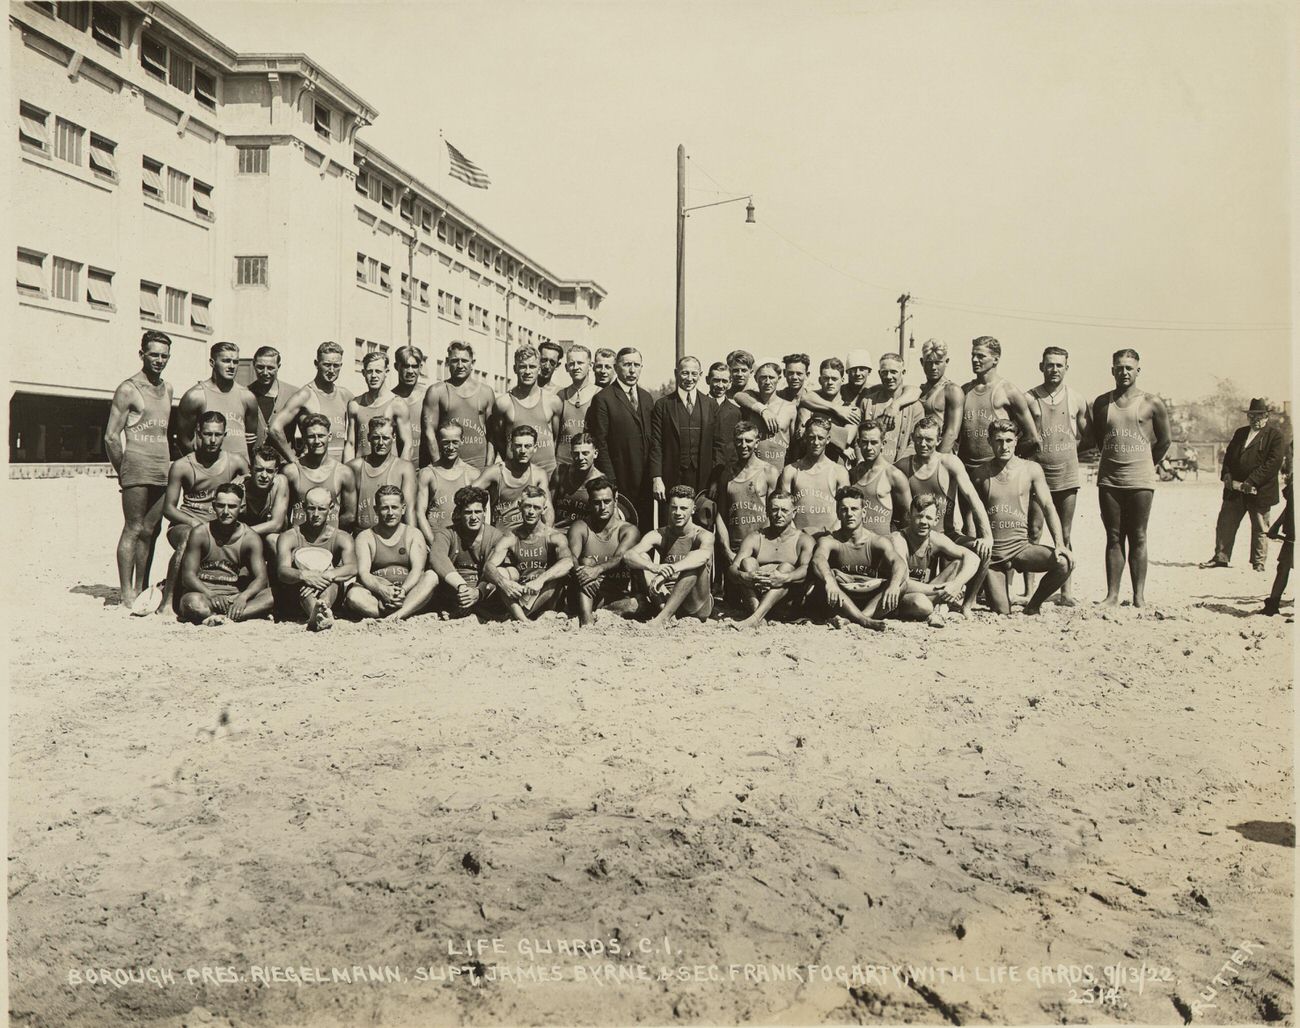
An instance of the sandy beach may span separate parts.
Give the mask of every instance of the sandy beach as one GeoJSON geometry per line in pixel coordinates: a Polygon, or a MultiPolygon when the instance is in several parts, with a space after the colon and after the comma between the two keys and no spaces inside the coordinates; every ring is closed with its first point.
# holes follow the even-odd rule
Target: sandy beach
{"type": "Polygon", "coordinates": [[[9,898],[11,1020],[18,1025],[308,1025],[1005,1022],[1237,1023],[1293,1020],[1292,624],[1254,615],[1273,578],[1249,570],[1244,530],[1232,570],[1206,572],[1219,496],[1215,482],[1161,486],[1152,515],[1151,607],[1102,612],[1102,538],[1093,486],[1083,488],[1075,534],[1077,609],[1047,606],[1039,619],[982,614],[941,629],[895,624],[883,635],[781,625],[743,636],[720,624],[681,624],[658,636],[610,619],[589,630],[555,619],[531,628],[415,620],[399,626],[340,624],[324,637],[273,622],[199,630],[161,617],[132,619],[117,609],[113,549],[121,522],[114,480],[11,481],[21,605],[11,611],[9,898]]]}

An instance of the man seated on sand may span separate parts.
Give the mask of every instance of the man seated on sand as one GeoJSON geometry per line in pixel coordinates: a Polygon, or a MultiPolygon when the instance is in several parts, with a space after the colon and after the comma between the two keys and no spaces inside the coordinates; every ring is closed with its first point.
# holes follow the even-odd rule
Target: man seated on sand
{"type": "Polygon", "coordinates": [[[238,483],[228,482],[215,487],[212,498],[213,520],[196,526],[189,532],[181,562],[178,609],[181,621],[211,626],[269,616],[273,608],[273,597],[268,581],[261,538],[238,520],[245,493],[238,483]]]}
{"type": "MultiPolygon", "coordinates": [[[[640,537],[637,527],[626,521],[619,511],[616,491],[612,483],[602,476],[586,481],[585,488],[588,500],[588,511],[585,517],[574,522],[568,530],[568,545],[575,561],[572,575],[574,603],[577,607],[580,627],[594,624],[596,609],[607,609],[621,616],[639,612],[640,602],[633,592],[631,576],[623,558],[640,537]]],[[[578,449],[574,444],[575,464],[578,449]]]]}
{"type": "Polygon", "coordinates": [[[486,512],[489,499],[486,491],[475,486],[464,486],[453,497],[453,511],[451,527],[434,530],[429,550],[430,563],[439,581],[435,596],[441,617],[460,618],[484,609],[495,598],[495,585],[484,576],[486,559],[502,535],[500,530],[486,523],[486,512]]]}
{"type": "Polygon", "coordinates": [[[317,486],[308,490],[303,499],[304,521],[282,532],[278,538],[276,572],[279,582],[296,590],[300,608],[311,632],[333,628],[333,607],[338,598],[341,583],[345,583],[357,574],[353,539],[335,524],[328,523],[334,501],[328,488],[317,486]]]}
{"type": "Polygon", "coordinates": [[[523,489],[519,502],[520,523],[499,537],[485,563],[485,574],[496,586],[514,620],[523,624],[534,620],[555,602],[574,563],[564,533],[543,522],[548,500],[546,491],[539,486],[528,486],[523,489]]]}
{"type": "Polygon", "coordinates": [[[195,437],[195,449],[173,462],[169,470],[163,513],[172,523],[167,532],[167,538],[173,549],[160,603],[157,612],[178,611],[175,592],[187,539],[194,528],[214,519],[213,497],[216,487],[244,478],[249,473],[248,458],[224,449],[226,419],[220,412],[208,411],[199,415],[195,437]]]}
{"type": "Polygon", "coordinates": [[[938,529],[939,510],[935,496],[923,493],[913,498],[906,526],[891,536],[892,543],[908,565],[908,580],[902,597],[892,616],[906,620],[925,620],[932,627],[942,627],[944,623],[940,605],[946,604],[952,609],[961,609],[967,584],[979,573],[981,562],[976,553],[954,542],[938,529]]]}
{"type": "Polygon", "coordinates": [[[887,615],[897,607],[902,597],[908,575],[906,562],[898,553],[889,537],[871,532],[863,523],[864,495],[857,486],[845,486],[836,493],[836,507],[841,528],[822,536],[817,542],[812,561],[813,572],[820,582],[823,596],[833,627],[841,627],[840,613],[859,626],[877,631],[884,631],[885,623],[875,616],[877,612],[887,615]]]}
{"type": "Polygon", "coordinates": [[[638,544],[628,551],[624,559],[627,567],[643,572],[644,585],[649,603],[659,611],[649,624],[660,629],[673,617],[695,617],[702,621],[707,620],[713,609],[710,569],[714,543],[713,534],[694,524],[694,489],[685,485],[676,485],[668,491],[668,526],[645,533],[638,544]]]}
{"type": "Polygon", "coordinates": [[[405,522],[406,506],[401,486],[386,483],[376,490],[374,502],[377,524],[360,532],[355,541],[357,581],[348,588],[344,598],[344,609],[362,619],[404,620],[424,611],[429,604],[438,580],[436,575],[428,569],[428,547],[421,532],[405,522]]]}
{"type": "Polygon", "coordinates": [[[991,608],[998,614],[1010,614],[1009,584],[1015,572],[1045,572],[1039,586],[1024,607],[1024,614],[1038,615],[1042,603],[1062,586],[1073,571],[1073,556],[1062,543],[1062,528],[1041,467],[1038,463],[1017,457],[1015,451],[1020,431],[1012,420],[1000,418],[989,422],[987,433],[993,456],[972,473],[972,482],[985,507],[993,536],[992,557],[985,583],[985,592],[991,608]],[[1050,547],[1030,542],[1028,514],[1031,502],[1039,506],[1055,545],[1050,547]]]}
{"type": "Polygon", "coordinates": [[[737,628],[755,627],[774,611],[789,618],[802,597],[802,590],[815,546],[815,539],[797,527],[794,520],[795,499],[789,492],[773,491],[766,499],[768,525],[745,536],[728,572],[739,593],[748,618],[734,623],[737,628]]]}

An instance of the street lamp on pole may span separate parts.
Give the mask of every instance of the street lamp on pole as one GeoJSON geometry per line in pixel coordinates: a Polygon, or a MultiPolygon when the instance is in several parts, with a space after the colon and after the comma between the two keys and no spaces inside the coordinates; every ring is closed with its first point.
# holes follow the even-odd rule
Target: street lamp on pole
{"type": "Polygon", "coordinates": [[[675,347],[676,359],[680,360],[685,354],[685,223],[687,214],[692,211],[746,200],[746,224],[756,224],[755,211],[752,195],[739,196],[724,200],[689,207],[685,206],[685,176],[686,154],[683,144],[677,147],[677,206],[676,289],[676,320],[675,347]]]}

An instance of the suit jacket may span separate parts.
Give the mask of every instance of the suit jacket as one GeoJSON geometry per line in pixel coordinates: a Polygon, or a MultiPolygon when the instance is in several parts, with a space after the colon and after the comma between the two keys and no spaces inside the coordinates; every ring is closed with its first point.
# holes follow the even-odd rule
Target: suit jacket
{"type": "Polygon", "coordinates": [[[649,458],[649,479],[662,478],[667,489],[679,484],[688,485],[698,493],[706,489],[711,481],[713,469],[721,460],[721,441],[716,432],[717,407],[707,395],[696,392],[694,418],[698,421],[699,433],[694,454],[686,452],[690,417],[675,388],[671,393],[656,401],[652,410],[649,458]]]}
{"type": "Polygon", "coordinates": [[[1278,474],[1284,457],[1285,443],[1282,433],[1270,423],[1259,431],[1249,446],[1245,445],[1250,426],[1243,426],[1234,433],[1224,456],[1222,478],[1246,483],[1258,491],[1246,497],[1248,504],[1264,510],[1276,504],[1279,498],[1279,483],[1278,474]]]}
{"type": "Polygon", "coordinates": [[[715,434],[721,455],[720,466],[725,466],[735,460],[734,442],[736,426],[744,413],[736,403],[726,400],[715,406],[716,414],[715,434]]]}
{"type": "Polygon", "coordinates": [[[645,389],[637,387],[638,406],[633,407],[620,383],[614,382],[600,390],[593,398],[586,414],[586,430],[592,435],[598,451],[596,463],[601,473],[615,483],[617,489],[640,509],[649,504],[650,480],[648,473],[652,399],[645,389]]]}

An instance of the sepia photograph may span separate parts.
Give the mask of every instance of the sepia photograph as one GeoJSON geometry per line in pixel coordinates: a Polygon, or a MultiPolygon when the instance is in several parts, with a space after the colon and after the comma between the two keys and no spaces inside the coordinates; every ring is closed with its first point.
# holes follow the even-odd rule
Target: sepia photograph
{"type": "Polygon", "coordinates": [[[9,213],[18,269],[5,320],[9,445],[7,1020],[24,1028],[264,1028],[355,1025],[1294,1024],[1295,918],[1293,378],[1298,13],[1283,0],[724,0],[9,0],[9,213]]]}

